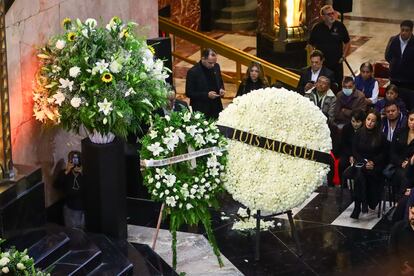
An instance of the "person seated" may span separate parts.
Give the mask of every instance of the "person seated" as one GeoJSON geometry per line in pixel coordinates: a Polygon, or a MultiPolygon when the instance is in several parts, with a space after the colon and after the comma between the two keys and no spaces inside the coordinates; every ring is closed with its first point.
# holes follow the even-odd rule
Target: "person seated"
{"type": "Polygon", "coordinates": [[[183,101],[176,99],[176,90],[174,86],[172,86],[170,90],[167,93],[167,97],[168,101],[166,106],[158,109],[155,112],[161,116],[169,115],[173,112],[179,112],[185,110],[189,110],[188,104],[184,101],[183,101]]]}
{"type": "Polygon", "coordinates": [[[65,226],[73,228],[78,228],[83,229],[85,225],[85,214],[84,210],[85,198],[85,194],[83,184],[84,180],[83,179],[81,157],[81,153],[78,151],[71,151],[68,155],[68,161],[65,169],[60,172],[54,185],[57,189],[58,188],[62,189],[65,195],[65,203],[63,209],[64,222],[65,226]]]}
{"type": "Polygon", "coordinates": [[[379,89],[379,85],[377,80],[373,77],[373,67],[371,63],[367,62],[364,62],[360,67],[360,73],[355,79],[355,85],[356,89],[363,92],[366,98],[366,102],[368,106],[374,105],[378,100],[379,89]]]}
{"type": "MultiPolygon", "coordinates": [[[[351,119],[351,115],[353,110],[361,110],[366,111],[367,107],[367,103],[366,103],[364,94],[360,91],[356,89],[354,81],[352,77],[348,76],[344,78],[342,86],[343,86],[342,90],[337,94],[337,98],[335,110],[335,123],[340,129],[344,125],[350,123],[351,119]]],[[[378,124],[381,122],[379,120],[378,124]]]]}
{"type": "Polygon", "coordinates": [[[335,79],[334,72],[323,65],[324,59],[324,55],[320,50],[315,50],[311,53],[310,58],[311,66],[307,67],[302,73],[296,90],[299,93],[303,95],[304,93],[314,87],[315,87],[315,84],[320,76],[324,76],[330,79],[330,84],[334,85],[335,79]]]}
{"type": "Polygon", "coordinates": [[[330,79],[324,76],[320,76],[317,81],[314,87],[305,92],[305,97],[310,99],[314,104],[320,108],[323,113],[327,118],[330,125],[334,120],[334,113],[336,102],[336,97],[330,88],[330,79]]]}
{"type": "Polygon", "coordinates": [[[399,130],[395,132],[391,145],[390,156],[390,164],[394,165],[395,171],[392,176],[391,180],[397,196],[402,194],[406,192],[406,188],[410,185],[409,181],[407,177],[407,166],[408,168],[410,158],[414,155],[414,112],[409,112],[407,123],[399,130]]]}
{"type": "Polygon", "coordinates": [[[358,219],[361,211],[365,213],[368,212],[368,207],[374,210],[380,201],[381,192],[383,188],[383,183],[384,179],[382,174],[385,164],[385,157],[387,149],[386,140],[380,128],[380,114],[372,109],[368,112],[363,126],[360,130],[356,132],[353,143],[353,159],[351,163],[355,163],[360,169],[358,177],[355,179],[355,187],[353,191],[355,206],[350,218],[358,219]]]}
{"type": "Polygon", "coordinates": [[[342,180],[342,175],[345,169],[350,166],[354,159],[352,155],[352,143],[356,132],[362,127],[365,120],[366,115],[364,111],[360,110],[354,110],[351,114],[351,122],[345,125],[342,130],[341,137],[340,142],[341,140],[340,149],[338,155],[340,158],[338,169],[339,178],[342,180]]]}
{"type": "Polygon", "coordinates": [[[397,86],[393,84],[391,84],[386,87],[385,96],[385,98],[378,101],[375,105],[375,109],[380,113],[382,117],[385,117],[385,112],[384,107],[385,109],[385,104],[390,101],[395,101],[397,104],[399,108],[401,113],[405,115],[407,114],[407,111],[406,106],[404,102],[399,96],[399,94],[397,86]]]}
{"type": "Polygon", "coordinates": [[[406,214],[407,206],[413,202],[414,202],[414,153],[409,159],[406,166],[405,182],[402,186],[400,190],[403,192],[401,196],[395,206],[395,210],[392,215],[392,222],[395,223],[399,221],[403,220],[407,218],[406,214]]]}
{"type": "Polygon", "coordinates": [[[253,61],[249,66],[247,69],[245,77],[242,82],[239,86],[236,96],[240,96],[248,93],[251,91],[259,89],[268,87],[269,85],[267,79],[265,78],[263,68],[260,63],[253,61]]]}
{"type": "Polygon", "coordinates": [[[405,116],[401,113],[399,108],[396,102],[394,101],[389,101],[385,106],[385,112],[386,116],[382,119],[382,131],[385,135],[386,136],[388,141],[392,143],[394,133],[407,125],[407,120],[405,116]]]}
{"type": "Polygon", "coordinates": [[[408,210],[404,212],[408,215],[408,219],[402,220],[395,224],[391,230],[389,241],[389,255],[391,259],[391,270],[389,275],[414,275],[414,252],[413,248],[414,240],[414,200],[408,203],[408,210]]]}

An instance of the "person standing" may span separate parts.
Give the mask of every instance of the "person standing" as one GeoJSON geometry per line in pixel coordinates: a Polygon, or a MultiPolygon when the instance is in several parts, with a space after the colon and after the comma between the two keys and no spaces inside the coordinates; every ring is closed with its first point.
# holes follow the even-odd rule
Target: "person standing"
{"type": "Polygon", "coordinates": [[[216,51],[210,48],[202,50],[200,62],[196,64],[187,72],[185,93],[188,98],[190,98],[190,104],[194,111],[198,111],[204,113],[207,119],[217,119],[219,114],[223,110],[223,106],[221,100],[225,93],[223,80],[222,80],[220,67],[217,61],[217,55],[216,51]]]}
{"type": "Polygon", "coordinates": [[[398,35],[391,37],[385,51],[385,59],[390,63],[390,78],[392,83],[398,86],[400,92],[400,96],[405,102],[409,110],[414,107],[414,49],[413,26],[413,21],[409,20],[403,20],[400,25],[400,32],[398,35]]]}
{"type": "Polygon", "coordinates": [[[334,72],[335,76],[335,80],[338,85],[342,85],[343,73],[343,61],[349,51],[350,45],[350,38],[347,30],[344,24],[337,20],[336,21],[337,14],[331,5],[324,5],[320,11],[320,16],[322,17],[322,21],[313,26],[308,43],[315,49],[317,49],[323,52],[325,56],[325,66],[334,72]]]}

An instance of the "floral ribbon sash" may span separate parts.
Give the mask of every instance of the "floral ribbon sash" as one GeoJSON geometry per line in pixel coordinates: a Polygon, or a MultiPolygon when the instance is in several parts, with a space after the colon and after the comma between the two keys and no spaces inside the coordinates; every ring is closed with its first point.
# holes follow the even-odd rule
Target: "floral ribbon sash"
{"type": "Polygon", "coordinates": [[[331,167],[333,164],[333,160],[330,154],[323,152],[293,145],[287,143],[274,140],[250,133],[237,129],[225,126],[217,125],[221,133],[226,137],[230,139],[234,140],[253,146],[257,147],[300,158],[330,165],[331,167]]]}

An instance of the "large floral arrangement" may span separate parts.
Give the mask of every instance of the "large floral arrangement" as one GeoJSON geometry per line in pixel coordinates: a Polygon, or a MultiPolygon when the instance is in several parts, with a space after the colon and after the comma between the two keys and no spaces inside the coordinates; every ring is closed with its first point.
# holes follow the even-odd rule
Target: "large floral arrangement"
{"type": "MultiPolygon", "coordinates": [[[[233,140],[228,140],[228,163],[226,189],[232,194],[233,198],[252,210],[262,210],[276,213],[286,211],[300,204],[321,184],[329,169],[328,165],[260,148],[233,140]]],[[[241,97],[237,97],[220,115],[217,124],[234,128],[275,140],[328,153],[331,146],[330,132],[326,122],[326,118],[316,105],[297,93],[285,89],[267,88],[254,91],[241,97]]]]}
{"type": "Polygon", "coordinates": [[[67,18],[62,21],[65,32],[52,37],[46,46],[39,49],[40,68],[36,76],[36,83],[34,91],[34,117],[43,123],[50,124],[61,124],[65,129],[78,131],[82,125],[90,132],[111,133],[124,137],[130,132],[134,132],[139,129],[141,123],[147,120],[150,112],[161,106],[166,100],[166,87],[167,70],[160,59],[154,59],[152,47],[147,45],[145,39],[134,35],[135,23],[131,22],[125,24],[117,17],[113,17],[105,27],[98,27],[96,19],[87,19],[84,23],[78,19],[74,21],[67,18]]]}
{"type": "Polygon", "coordinates": [[[221,266],[222,264],[211,226],[209,208],[218,206],[217,195],[223,191],[222,184],[226,161],[226,154],[221,150],[226,146],[226,141],[213,122],[207,121],[202,113],[174,112],[169,116],[161,117],[157,116],[149,132],[142,140],[141,158],[151,161],[144,162],[148,166],[144,172],[144,182],[155,201],[166,203],[164,217],[170,215],[170,230],[172,234],[173,267],[176,268],[176,232],[182,224],[197,225],[200,221],[204,225],[208,238],[221,266]],[[195,154],[201,150],[211,150],[208,154],[195,158],[187,158],[186,161],[171,163],[164,166],[151,167],[150,162],[154,160],[164,160],[170,158],[178,158],[189,153],[195,154]]]}
{"type": "MultiPolygon", "coordinates": [[[[27,275],[34,276],[48,276],[51,274],[48,272],[44,272],[40,270],[35,268],[34,263],[34,259],[27,255],[27,250],[19,251],[13,247],[8,250],[0,253],[0,275],[7,275],[24,276],[22,275],[29,276],[27,275]]],[[[0,244],[6,240],[0,239],[0,244]]]]}

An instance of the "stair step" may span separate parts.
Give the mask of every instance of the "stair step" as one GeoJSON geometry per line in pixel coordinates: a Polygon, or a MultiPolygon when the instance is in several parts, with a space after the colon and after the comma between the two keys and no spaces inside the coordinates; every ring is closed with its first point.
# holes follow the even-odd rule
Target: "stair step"
{"type": "Polygon", "coordinates": [[[256,1],[246,0],[226,0],[226,6],[243,6],[250,2],[258,3],[256,1]]]}
{"type": "Polygon", "coordinates": [[[255,30],[257,26],[257,21],[255,18],[254,20],[250,19],[216,19],[214,23],[215,28],[225,30],[229,30],[233,31],[238,30],[255,30]]]}
{"type": "Polygon", "coordinates": [[[238,19],[236,18],[243,19],[256,19],[257,21],[257,4],[255,1],[251,1],[246,4],[242,6],[228,6],[224,8],[221,9],[219,13],[219,18],[226,19],[238,19]]]}
{"type": "Polygon", "coordinates": [[[60,258],[64,254],[68,251],[70,240],[68,236],[65,233],[61,232],[57,234],[49,234],[44,237],[30,247],[28,249],[28,255],[34,259],[36,266],[43,269],[47,267],[60,258]]]}
{"type": "Polygon", "coordinates": [[[52,273],[57,276],[60,275],[64,276],[86,275],[92,271],[101,264],[102,252],[97,248],[94,249],[88,250],[71,251],[55,262],[55,263],[50,266],[53,267],[52,273]]]}
{"type": "Polygon", "coordinates": [[[95,235],[89,235],[92,241],[99,247],[102,252],[102,263],[92,271],[89,275],[115,276],[132,275],[133,270],[133,266],[131,262],[127,259],[123,252],[120,251],[115,244],[104,235],[97,234],[95,235]]]}
{"type": "Polygon", "coordinates": [[[132,243],[131,243],[134,248],[140,253],[145,260],[147,267],[149,267],[154,271],[150,274],[152,275],[165,275],[178,276],[178,275],[160,256],[147,245],[146,244],[132,243]]]}

